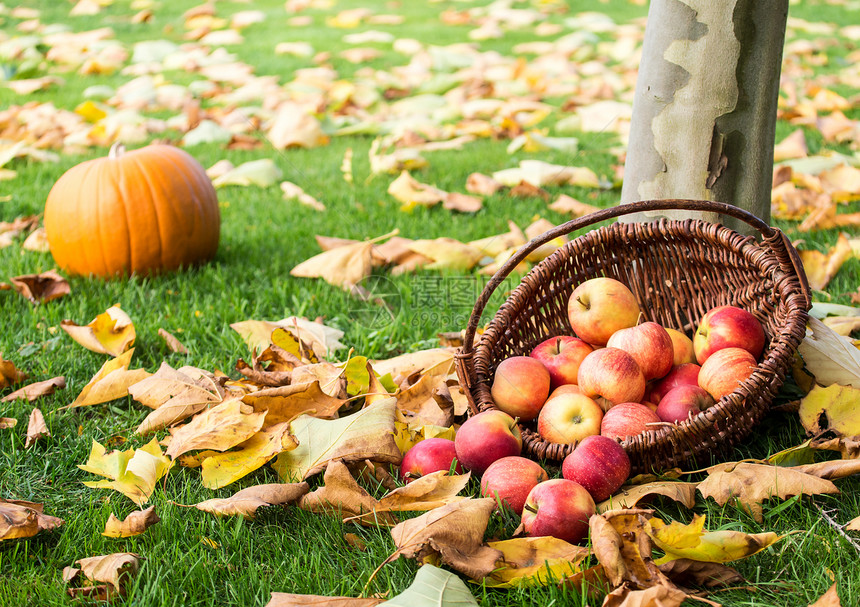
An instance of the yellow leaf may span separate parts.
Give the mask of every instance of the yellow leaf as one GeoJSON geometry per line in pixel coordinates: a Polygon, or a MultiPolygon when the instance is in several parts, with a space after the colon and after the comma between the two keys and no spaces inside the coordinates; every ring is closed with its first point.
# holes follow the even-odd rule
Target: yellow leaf
{"type": "Polygon", "coordinates": [[[827,387],[815,386],[800,402],[799,414],[801,423],[807,431],[813,434],[818,434],[825,430],[832,430],[840,436],[852,437],[860,435],[860,409],[857,405],[860,400],[860,388],[835,384],[827,387]]]}
{"type": "Polygon", "coordinates": [[[290,434],[289,422],[271,426],[260,431],[244,442],[238,445],[236,449],[228,452],[211,455],[202,461],[202,476],[204,488],[217,489],[228,485],[262,466],[280,453],[295,449],[297,445],[295,438],[290,434]]]}
{"type": "Polygon", "coordinates": [[[87,100],[76,107],[74,111],[76,113],[82,117],[88,122],[95,123],[106,117],[107,113],[91,100],[87,100]]]}
{"type": "Polygon", "coordinates": [[[168,472],[173,463],[170,459],[163,455],[155,438],[145,446],[135,450],[131,449],[124,451],[117,450],[106,453],[104,447],[94,440],[92,446],[90,455],[86,464],[77,466],[83,470],[112,480],[83,482],[86,486],[96,488],[108,488],[116,490],[130,498],[135,504],[140,505],[148,500],[158,480],[168,472]]]}
{"type": "Polygon", "coordinates": [[[389,185],[387,190],[390,195],[400,202],[412,206],[419,205],[427,207],[435,205],[445,199],[447,192],[430,185],[421,183],[414,179],[407,170],[403,170],[399,176],[389,185]]]}
{"type": "Polygon", "coordinates": [[[260,430],[266,416],[265,412],[255,413],[252,407],[237,399],[223,402],[196,415],[189,423],[178,428],[171,428],[170,442],[165,454],[174,459],[189,451],[207,449],[223,452],[249,439],[260,430]]]}
{"type": "Polygon", "coordinates": [[[456,430],[452,427],[446,427],[400,420],[402,419],[395,419],[395,440],[400,450],[404,454],[419,442],[426,439],[433,438],[442,438],[453,440],[456,434],[456,430]]]}
{"type": "Polygon", "coordinates": [[[323,252],[301,263],[293,268],[290,273],[294,277],[321,278],[330,284],[349,290],[370,275],[373,266],[371,252],[373,246],[371,242],[361,242],[347,245],[323,252]]]}
{"type": "Polygon", "coordinates": [[[121,522],[112,512],[106,524],[105,529],[102,533],[103,536],[121,538],[134,536],[142,534],[148,527],[161,521],[154,510],[155,506],[150,506],[144,510],[131,513],[121,522]]]}
{"type": "Polygon", "coordinates": [[[215,405],[223,400],[225,391],[220,381],[207,371],[187,366],[174,370],[168,363],[163,363],[156,373],[129,387],[128,391],[135,400],[148,407],[155,409],[144,420],[136,430],[139,435],[156,431],[193,415],[209,406],[215,405]]]}
{"type": "Polygon", "coordinates": [[[822,322],[839,335],[846,337],[848,337],[854,332],[860,330],[860,315],[855,315],[851,316],[833,316],[822,319],[822,322]]]}
{"type": "Polygon", "coordinates": [[[409,249],[434,261],[427,265],[427,269],[441,269],[470,270],[480,261],[483,256],[481,250],[449,237],[442,237],[430,240],[416,240],[408,244],[409,249]]]}
{"type": "Polygon", "coordinates": [[[107,354],[117,357],[130,348],[134,343],[136,335],[134,326],[129,316],[117,304],[100,314],[88,324],[84,326],[80,326],[69,320],[62,321],[60,325],[77,343],[94,352],[107,354]]]}
{"type": "Polygon", "coordinates": [[[654,561],[658,565],[680,558],[687,558],[699,561],[722,563],[733,561],[753,555],[780,540],[779,536],[772,532],[749,534],[730,530],[704,531],[705,516],[695,515],[693,521],[687,525],[674,521],[668,524],[657,518],[650,519],[650,536],[656,545],[666,553],[662,558],[654,561]]]}
{"type": "Polygon", "coordinates": [[[220,516],[231,516],[238,515],[248,519],[254,519],[257,508],[275,505],[282,505],[296,501],[308,492],[309,488],[308,483],[302,482],[301,483],[287,484],[276,483],[252,486],[242,490],[227,498],[210,499],[194,505],[199,510],[220,516]]]}
{"type": "Polygon", "coordinates": [[[581,571],[580,563],[592,553],[588,548],[577,546],[556,538],[548,537],[524,537],[501,541],[488,542],[488,546],[500,551],[503,555],[498,564],[498,568],[481,581],[487,586],[498,588],[523,587],[552,584],[565,577],[581,571]]]}
{"type": "Polygon", "coordinates": [[[854,387],[860,389],[860,350],[853,345],[852,341],[839,335],[820,321],[810,316],[808,320],[806,336],[799,346],[798,350],[808,371],[812,373],[818,383],[824,386],[835,384],[854,387]]]}
{"type": "Polygon", "coordinates": [[[132,355],[135,349],[131,348],[117,357],[105,362],[99,370],[82,390],[73,403],[59,409],[88,406],[108,402],[129,395],[128,388],[152,375],[142,368],[133,370],[128,369],[132,355]]]}
{"type": "Polygon", "coordinates": [[[330,396],[322,391],[318,380],[305,383],[296,383],[286,386],[263,389],[243,396],[242,401],[252,406],[254,410],[266,412],[264,426],[270,426],[278,423],[291,421],[301,414],[306,414],[323,419],[335,419],[339,410],[346,400],[330,396]]]}

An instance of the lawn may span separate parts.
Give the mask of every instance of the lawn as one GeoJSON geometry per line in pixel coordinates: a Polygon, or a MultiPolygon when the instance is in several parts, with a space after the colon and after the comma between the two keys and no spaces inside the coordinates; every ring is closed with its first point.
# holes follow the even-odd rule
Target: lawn
{"type": "MultiPolygon", "coordinates": [[[[144,558],[123,602],[128,605],[263,606],[274,591],[335,596],[397,595],[411,584],[419,565],[402,558],[371,574],[394,549],[387,528],[362,527],[292,507],[266,509],[254,520],[220,518],[183,506],[279,479],[268,465],[224,489],[206,490],[196,469],[175,467],[149,499],[162,521],[140,536],[116,540],[100,535],[110,512],[122,519],[137,507],[119,493],[83,486],[92,477],[77,467],[87,460],[93,439],[112,448],[140,447],[147,441],[133,433],[148,411],[129,397],[86,408],[57,410],[73,401],[107,359],[84,349],[58,327],[65,318],[83,325],[117,302],[134,322],[137,334],[133,365],[154,373],[163,362],[221,371],[236,379],[236,360],[250,358],[249,348],[230,323],[297,316],[317,319],[344,332],[342,342],[355,354],[378,360],[439,345],[438,334],[465,328],[475,298],[488,277],[475,271],[422,269],[397,275],[378,268],[369,283],[393,303],[389,314],[322,280],[291,277],[293,267],[320,252],[315,235],[362,240],[393,232],[410,239],[449,237],[465,242],[507,232],[509,220],[524,228],[540,217],[556,225],[571,217],[551,210],[541,197],[514,197],[504,190],[485,197],[478,213],[456,213],[437,206],[405,208],[386,191],[397,173],[373,174],[369,158],[379,115],[421,93],[414,115],[426,116],[423,106],[464,83],[451,76],[473,55],[452,45],[473,42],[494,73],[517,73],[499,58],[518,57],[521,70],[538,58],[520,45],[579,32],[582,38],[571,57],[588,73],[600,73],[619,100],[630,102],[633,82],[629,56],[612,57],[626,37],[636,40],[648,8],[639,2],[519,2],[497,37],[470,40],[480,12],[465,14],[486,2],[355,2],[343,0],[215,2],[217,19],[254,9],[265,17],[241,29],[242,42],[224,47],[275,87],[291,87],[297,97],[316,95],[306,69],[327,65],[334,81],[352,89],[354,112],[335,111],[336,92],[326,87],[319,120],[330,141],[320,147],[275,149],[256,119],[268,113],[266,95],[231,98],[200,94],[194,101],[215,117],[240,107],[248,109],[243,141],[258,141],[254,149],[229,149],[222,143],[203,143],[185,148],[206,168],[225,158],[235,164],[269,158],[283,175],[269,187],[230,185],[217,190],[222,221],[220,247],[212,263],[164,275],[107,280],[69,276],[70,295],[36,306],[11,290],[0,291],[0,354],[36,381],[64,375],[67,387],[34,403],[43,411],[52,436],[25,449],[25,429],[33,403],[0,401],[0,417],[18,419],[17,428],[0,430],[0,498],[44,503],[46,513],[66,520],[60,530],[28,540],[0,543],[0,605],[67,605],[63,568],[84,557],[117,552],[135,552],[144,558]],[[277,181],[292,181],[326,206],[323,212],[284,198],[277,181]],[[411,58],[395,40],[415,39],[438,54],[432,66],[411,58]],[[188,349],[188,354],[171,353],[157,330],[172,332],[188,349]],[[355,101],[361,91],[388,91],[390,96],[366,107],[355,101]],[[308,43],[299,54],[275,53],[277,43],[308,43]],[[371,30],[383,34],[368,42],[347,42],[345,36],[371,30]],[[357,64],[342,52],[355,47],[375,49],[357,64]],[[347,150],[352,150],[352,182],[345,181],[341,166],[347,150]],[[598,20],[593,10],[613,20],[615,28],[592,27],[598,20]],[[538,22],[515,22],[537,8],[545,11],[538,22]],[[357,550],[344,534],[357,534],[366,546],[357,550]],[[400,15],[403,21],[372,19],[374,15],[400,15]]],[[[839,480],[841,494],[767,501],[762,524],[736,506],[698,498],[694,512],[707,515],[708,528],[786,535],[779,543],[734,565],[747,581],[709,597],[726,606],[802,607],[812,603],[836,582],[844,605],[860,605],[858,551],[820,514],[823,508],[841,524],[860,515],[860,479],[839,480]]],[[[53,33],[111,28],[113,40],[130,53],[118,67],[132,66],[137,43],[161,40],[181,45],[190,25],[182,15],[196,2],[105,1],[95,15],[70,15],[71,3],[22,0],[15,6],[0,4],[0,66],[7,81],[58,75],[63,81],[23,95],[0,83],[0,108],[46,103],[71,113],[88,99],[102,103],[97,86],[116,91],[147,71],[119,69],[80,75],[80,56],[65,64],[45,39],[53,33]]],[[[613,182],[619,142],[615,133],[556,128],[576,112],[551,90],[540,98],[552,110],[537,126],[550,135],[578,137],[578,149],[506,150],[510,142],[497,115],[486,120],[496,137],[479,137],[461,149],[424,152],[428,164],[412,176],[446,191],[464,192],[467,176],[514,167],[526,159],[590,168],[604,182],[613,182]]],[[[860,119],[857,87],[858,42],[838,27],[857,22],[856,1],[792,3],[785,72],[801,92],[816,82],[848,100],[847,119],[860,119]]],[[[0,222],[43,212],[50,187],[69,167],[107,153],[104,144],[51,150],[57,161],[17,158],[1,166],[17,174],[0,182],[0,222]]],[[[801,442],[805,434],[795,413],[772,413],[735,453],[735,459],[760,458],[801,442]]],[[[468,585],[481,605],[588,605],[576,590],[555,586],[500,590],[468,585]]],[[[124,108],[165,127],[143,132],[142,139],[181,142],[183,105],[135,103],[129,94],[124,108]]],[[[49,253],[24,250],[21,236],[0,251],[0,281],[57,267],[49,253]]],[[[860,258],[853,256],[814,300],[848,305],[860,282],[860,258]]],[[[600,208],[617,204],[621,188],[546,185],[553,200],[563,193],[600,208]]],[[[839,228],[798,232],[798,221],[773,220],[805,249],[825,252],[838,241],[839,228]]],[[[166,83],[204,92],[207,78],[191,70],[154,70],[147,94],[166,83]]],[[[803,127],[811,156],[830,151],[856,157],[856,141],[829,141],[812,122],[803,127]]],[[[666,501],[653,505],[662,516],[689,522],[691,511],[666,501]]],[[[498,76],[497,94],[520,90],[528,78],[498,76]]],[[[496,516],[487,535],[509,536],[517,522],[496,516]]],[[[799,127],[784,118],[777,124],[777,142],[799,127]]],[[[485,320],[502,304],[502,292],[491,301],[485,320]]],[[[584,76],[579,81],[584,97],[595,81],[584,76]]],[[[332,360],[345,360],[347,349],[332,354],[332,360]]],[[[209,21],[211,29],[229,31],[224,24],[209,21]]],[[[221,82],[221,93],[240,86],[221,82]]],[[[447,122],[440,110],[434,129],[447,122]]]]}

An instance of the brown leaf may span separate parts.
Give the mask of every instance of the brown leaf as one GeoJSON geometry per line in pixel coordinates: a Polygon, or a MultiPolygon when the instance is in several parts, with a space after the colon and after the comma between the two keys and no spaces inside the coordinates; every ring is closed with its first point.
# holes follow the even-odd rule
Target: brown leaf
{"type": "Polygon", "coordinates": [[[34,408],[30,414],[25,444],[25,448],[28,448],[41,438],[46,437],[50,437],[51,435],[46,425],[44,417],[40,409],[34,408]]]}
{"type": "Polygon", "coordinates": [[[335,419],[338,415],[338,411],[347,400],[332,397],[322,391],[318,380],[308,383],[298,383],[285,386],[265,389],[242,396],[242,402],[251,405],[257,412],[266,411],[265,426],[287,421],[291,421],[301,414],[306,414],[323,419],[335,419]]]}
{"type": "Polygon", "coordinates": [[[779,162],[791,159],[802,158],[808,156],[808,148],[803,129],[797,129],[789,135],[774,147],[774,162],[779,162]]]}
{"type": "Polygon", "coordinates": [[[761,502],[774,496],[783,499],[800,494],[814,495],[821,494],[832,494],[840,492],[832,482],[791,468],[749,463],[732,463],[727,464],[710,469],[708,478],[701,482],[697,488],[704,497],[712,497],[721,506],[734,499],[760,523],[763,519],[761,502]]]}
{"type": "Polygon", "coordinates": [[[711,588],[737,583],[741,583],[745,580],[735,569],[721,563],[706,562],[683,558],[673,560],[660,565],[658,569],[677,585],[686,587],[693,586],[700,586],[711,588]]]}
{"type": "Polygon", "coordinates": [[[51,379],[29,384],[3,397],[0,402],[11,402],[18,399],[25,399],[31,402],[43,396],[47,396],[54,393],[58,389],[62,389],[66,387],[65,377],[60,376],[51,379]]]}
{"type": "Polygon", "coordinates": [[[482,199],[457,192],[449,192],[443,200],[443,206],[445,209],[467,213],[476,213],[482,209],[482,199]]]}
{"type": "Polygon", "coordinates": [[[509,191],[511,196],[519,198],[540,198],[547,202],[551,199],[551,195],[547,190],[526,181],[522,181],[514,186],[509,191]]]}
{"type": "Polygon", "coordinates": [[[505,186],[491,177],[481,173],[472,173],[467,177],[466,190],[471,193],[486,196],[490,196],[496,193],[505,186]]]}
{"type": "Polygon", "coordinates": [[[603,568],[607,578],[614,587],[624,582],[629,582],[639,588],[668,584],[668,579],[659,571],[651,557],[651,541],[646,528],[652,516],[652,510],[632,509],[624,509],[593,515],[589,521],[590,535],[594,553],[603,568]]]}
{"type": "MultiPolygon", "coordinates": [[[[316,490],[302,497],[298,507],[308,511],[327,514],[338,514],[343,520],[359,515],[371,513],[378,507],[379,502],[357,483],[349,471],[346,465],[339,461],[331,461],[326,469],[324,476],[324,485],[316,490]]],[[[362,522],[368,524],[379,524],[393,527],[398,521],[388,513],[378,513],[367,517],[362,522]]]]}
{"type": "Polygon", "coordinates": [[[690,509],[695,505],[695,492],[697,484],[693,483],[666,481],[658,481],[647,484],[623,487],[614,495],[597,505],[597,512],[601,513],[616,509],[637,507],[642,501],[648,501],[653,497],[659,495],[668,497],[683,504],[690,509]]]}
{"type": "Polygon", "coordinates": [[[585,216],[601,209],[598,207],[584,203],[565,194],[561,194],[556,200],[549,205],[549,209],[561,214],[569,214],[575,218],[585,216]]]}
{"type": "Polygon", "coordinates": [[[853,257],[853,252],[849,242],[845,235],[840,233],[837,244],[826,253],[813,250],[805,250],[799,251],[803,265],[809,281],[810,288],[818,290],[824,290],[830,281],[836,274],[845,261],[853,257]]]}
{"type": "Polygon", "coordinates": [[[855,531],[860,531],[860,515],[847,523],[845,527],[846,530],[855,531]]]}
{"type": "Polygon", "coordinates": [[[288,593],[272,592],[271,598],[265,607],[373,607],[381,603],[386,602],[382,599],[372,598],[332,597],[313,595],[296,594],[288,593]]]}
{"type": "Polygon", "coordinates": [[[219,516],[231,516],[238,515],[248,519],[254,518],[257,509],[263,507],[288,504],[297,501],[310,490],[306,482],[298,483],[280,483],[259,485],[246,488],[227,498],[210,499],[195,505],[197,509],[219,516]]]}
{"type": "Polygon", "coordinates": [[[90,557],[76,561],[80,568],[81,572],[87,579],[111,584],[118,592],[122,593],[122,587],[129,577],[136,573],[139,567],[139,555],[132,553],[115,553],[113,554],[90,557]]]}
{"type": "Polygon", "coordinates": [[[687,593],[672,586],[656,585],[640,590],[634,590],[626,584],[609,592],[604,601],[602,607],[680,607],[687,597],[687,593]]]}
{"type": "Polygon", "coordinates": [[[808,607],[841,607],[841,603],[837,591],[837,585],[834,583],[828,590],[828,591],[812,604],[808,607]]]}
{"type": "Polygon", "coordinates": [[[430,511],[418,517],[401,522],[390,531],[397,549],[390,559],[403,556],[424,562],[427,558],[437,555],[448,565],[474,579],[484,578],[495,569],[496,563],[502,556],[501,552],[482,543],[490,515],[495,510],[495,501],[491,498],[472,499],[468,498],[430,511]]]}
{"type": "Polygon", "coordinates": [[[320,388],[322,392],[334,398],[342,399],[347,397],[346,388],[347,381],[344,375],[344,369],[331,363],[323,361],[319,363],[301,366],[295,369],[292,374],[291,383],[298,384],[308,384],[315,381],[319,383],[320,388]]]}
{"type": "Polygon", "coordinates": [[[830,460],[817,463],[794,466],[793,469],[806,474],[830,480],[843,478],[860,473],[860,459],[843,459],[839,460],[830,460]]]}
{"type": "Polygon", "coordinates": [[[379,500],[377,511],[421,511],[434,509],[464,498],[458,495],[466,486],[470,477],[469,473],[462,475],[450,475],[445,471],[439,471],[421,477],[402,487],[397,488],[384,496],[379,500]]]}
{"type": "MultiPolygon", "coordinates": [[[[67,594],[74,599],[84,599],[87,601],[110,602],[122,595],[118,593],[111,586],[107,585],[95,585],[97,586],[71,587],[66,589],[67,594]]],[[[78,568],[74,571],[80,571],[78,568]]]]}
{"type": "Polygon", "coordinates": [[[354,243],[323,252],[301,263],[293,268],[289,274],[296,277],[321,278],[330,284],[349,290],[371,274],[373,265],[372,254],[373,243],[369,242],[354,243]]]}
{"type": "Polygon", "coordinates": [[[816,449],[836,451],[840,452],[843,459],[853,459],[860,458],[860,436],[850,437],[840,437],[832,438],[825,436],[829,433],[825,433],[825,435],[811,439],[810,447],[816,449]]]}
{"type": "Polygon", "coordinates": [[[188,354],[188,350],[174,335],[162,328],[158,328],[158,335],[163,338],[167,345],[169,350],[174,353],[188,354]]]}
{"type": "Polygon", "coordinates": [[[38,274],[24,275],[10,278],[11,283],[16,291],[32,303],[44,303],[70,294],[70,286],[67,280],[53,270],[38,274]]]}
{"type": "Polygon", "coordinates": [[[15,364],[10,360],[4,360],[1,353],[0,355],[0,389],[8,387],[27,379],[28,375],[16,368],[15,364]]]}
{"type": "Polygon", "coordinates": [[[133,512],[121,521],[112,513],[106,523],[105,529],[102,533],[103,536],[121,538],[134,536],[142,534],[147,528],[161,521],[154,510],[155,506],[151,506],[143,510],[133,512]]]}
{"type": "Polygon", "coordinates": [[[193,415],[209,406],[222,402],[225,392],[221,380],[216,379],[211,373],[192,367],[183,367],[176,370],[164,361],[158,371],[154,374],[128,388],[129,393],[136,401],[155,410],[147,416],[137,429],[136,433],[143,434],[159,430],[193,415]]]}
{"type": "Polygon", "coordinates": [[[170,428],[170,443],[165,453],[173,459],[189,451],[207,449],[223,452],[249,439],[261,429],[266,416],[265,412],[254,412],[252,407],[244,404],[238,399],[225,401],[196,415],[189,423],[177,428],[170,428]]]}
{"type": "Polygon", "coordinates": [[[0,541],[12,539],[31,537],[42,531],[50,531],[64,524],[63,519],[43,514],[43,504],[16,500],[7,500],[0,497],[0,541]]]}
{"type": "Polygon", "coordinates": [[[13,418],[0,417],[0,429],[7,429],[15,427],[19,421],[17,419],[13,418]]]}

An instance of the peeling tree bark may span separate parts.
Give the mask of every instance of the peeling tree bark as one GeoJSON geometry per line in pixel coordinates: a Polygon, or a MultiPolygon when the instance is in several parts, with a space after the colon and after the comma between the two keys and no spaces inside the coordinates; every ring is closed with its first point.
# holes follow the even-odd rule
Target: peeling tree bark
{"type": "MultiPolygon", "coordinates": [[[[639,74],[637,80],[621,203],[652,199],[687,198],[725,202],[744,208],[769,223],[774,139],[781,62],[789,0],[651,0],[639,74]]],[[[674,218],[701,217],[710,221],[720,221],[746,233],[748,228],[729,219],[682,211],[654,213],[674,218]]],[[[623,221],[650,221],[657,217],[638,214],[624,217],[623,221]]]]}

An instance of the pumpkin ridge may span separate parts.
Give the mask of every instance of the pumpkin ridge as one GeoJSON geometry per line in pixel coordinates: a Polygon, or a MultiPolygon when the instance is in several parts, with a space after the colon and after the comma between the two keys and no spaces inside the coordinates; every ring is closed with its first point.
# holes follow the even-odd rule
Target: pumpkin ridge
{"type": "Polygon", "coordinates": [[[120,190],[121,197],[117,201],[117,215],[122,212],[122,222],[116,221],[117,225],[122,225],[125,230],[125,250],[126,254],[124,260],[120,266],[128,269],[129,274],[134,266],[134,250],[132,246],[132,231],[133,227],[128,206],[125,201],[131,200],[128,190],[128,184],[124,174],[128,172],[120,155],[115,159],[116,163],[116,170],[111,173],[115,175],[116,182],[115,188],[120,190]]]}
{"type": "MultiPolygon", "coordinates": [[[[162,232],[163,223],[159,211],[159,206],[156,200],[155,191],[147,168],[136,158],[130,158],[134,161],[139,172],[147,187],[149,194],[149,201],[156,226],[158,235],[158,253],[157,257],[161,267],[165,267],[164,250],[164,235],[162,232]]],[[[164,196],[168,195],[166,189],[162,188],[164,196]]]]}

